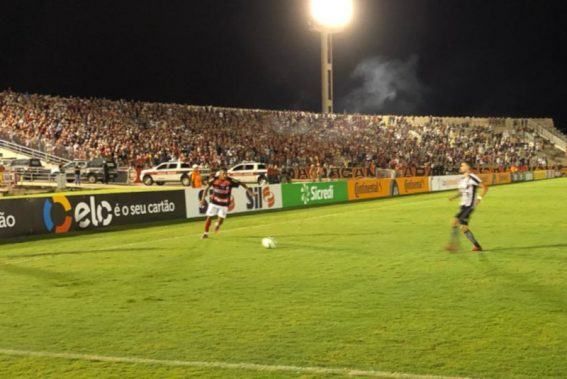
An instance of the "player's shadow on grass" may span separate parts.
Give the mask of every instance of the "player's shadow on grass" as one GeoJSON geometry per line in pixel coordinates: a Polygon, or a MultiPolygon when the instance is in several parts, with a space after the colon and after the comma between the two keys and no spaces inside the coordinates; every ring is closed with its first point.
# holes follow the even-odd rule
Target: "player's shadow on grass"
{"type": "Polygon", "coordinates": [[[158,248],[119,248],[113,247],[106,249],[99,249],[87,250],[89,249],[82,250],[70,251],[47,253],[19,254],[9,255],[7,257],[12,259],[19,258],[49,257],[72,255],[95,254],[117,253],[130,252],[152,251],[161,250],[158,248]]]}
{"type": "Polygon", "coordinates": [[[538,245],[528,246],[510,247],[496,248],[488,249],[485,251],[496,252],[505,251],[526,250],[540,249],[551,248],[560,248],[564,247],[567,248],[567,243],[565,244],[560,244],[538,245]]]}
{"type": "Polygon", "coordinates": [[[512,272],[495,266],[484,274],[497,280],[504,280],[505,292],[512,293],[517,297],[524,299],[529,299],[528,302],[535,302],[539,303],[544,302],[553,308],[552,312],[559,312],[567,306],[567,302],[565,298],[564,293],[558,290],[556,286],[542,284],[535,280],[531,273],[512,272]]]}

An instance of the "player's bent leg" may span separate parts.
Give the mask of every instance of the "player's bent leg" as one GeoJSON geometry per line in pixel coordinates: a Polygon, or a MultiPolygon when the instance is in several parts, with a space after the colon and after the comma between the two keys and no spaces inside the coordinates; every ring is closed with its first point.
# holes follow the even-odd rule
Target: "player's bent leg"
{"type": "Polygon", "coordinates": [[[207,217],[205,221],[205,225],[204,232],[201,238],[203,239],[207,239],[209,234],[209,230],[212,222],[212,216],[208,215],[213,212],[210,209],[207,213],[207,217]]]}
{"type": "Polygon", "coordinates": [[[459,222],[458,218],[454,218],[451,223],[451,232],[450,241],[446,248],[446,250],[451,251],[449,252],[454,252],[458,250],[458,243],[459,231],[458,233],[459,222]]]}
{"type": "Polygon", "coordinates": [[[210,226],[212,222],[212,217],[207,217],[205,221],[205,232],[209,233],[210,226]]]}
{"type": "Polygon", "coordinates": [[[208,238],[209,230],[212,222],[212,218],[220,214],[222,212],[221,211],[220,207],[215,205],[215,204],[210,203],[207,210],[206,215],[207,217],[205,223],[205,230],[202,239],[204,239],[208,238]]]}
{"type": "Polygon", "coordinates": [[[211,221],[212,221],[210,216],[208,216],[205,221],[205,225],[204,232],[201,238],[204,239],[208,238],[209,228],[210,230],[211,221]]]}
{"type": "Polygon", "coordinates": [[[225,219],[219,215],[219,216],[216,223],[215,228],[215,233],[218,233],[220,229],[220,228],[223,223],[225,219]]]}
{"type": "Polygon", "coordinates": [[[463,225],[461,228],[463,232],[463,233],[469,241],[473,244],[473,248],[472,251],[482,251],[482,247],[481,246],[475,238],[473,234],[469,228],[468,229],[468,225],[463,225]]]}

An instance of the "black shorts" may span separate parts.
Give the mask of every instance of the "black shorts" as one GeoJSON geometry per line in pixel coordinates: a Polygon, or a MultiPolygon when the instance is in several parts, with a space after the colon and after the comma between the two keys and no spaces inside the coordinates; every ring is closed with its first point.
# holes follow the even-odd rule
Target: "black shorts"
{"type": "Polygon", "coordinates": [[[462,206],[461,205],[459,213],[454,216],[460,221],[458,222],[462,225],[468,225],[470,217],[474,210],[474,207],[470,206],[462,206]]]}

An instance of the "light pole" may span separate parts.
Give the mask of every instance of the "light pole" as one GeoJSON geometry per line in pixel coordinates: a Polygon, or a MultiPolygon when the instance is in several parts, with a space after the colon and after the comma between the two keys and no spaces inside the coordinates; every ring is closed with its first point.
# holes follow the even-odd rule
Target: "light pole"
{"type": "Polygon", "coordinates": [[[333,34],[341,31],[351,21],[353,14],[353,0],[310,0],[310,7],[313,24],[314,29],[321,33],[321,85],[322,113],[333,113],[333,98],[334,94],[333,83],[333,34]]]}

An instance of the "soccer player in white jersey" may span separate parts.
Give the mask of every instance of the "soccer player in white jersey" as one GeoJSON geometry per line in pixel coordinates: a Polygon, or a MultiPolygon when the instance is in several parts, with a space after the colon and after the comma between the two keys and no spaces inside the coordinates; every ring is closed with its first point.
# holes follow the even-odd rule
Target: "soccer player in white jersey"
{"type": "Polygon", "coordinates": [[[487,193],[488,188],[476,174],[472,173],[470,164],[463,162],[460,166],[460,173],[463,175],[459,183],[458,193],[449,200],[460,198],[460,209],[458,213],[455,217],[452,223],[452,229],[450,242],[447,248],[450,251],[455,251],[458,249],[459,227],[463,233],[473,245],[472,251],[482,251],[482,247],[475,238],[469,227],[469,220],[471,215],[477,206],[487,193]],[[478,189],[480,186],[482,193],[478,196],[478,189]]]}

